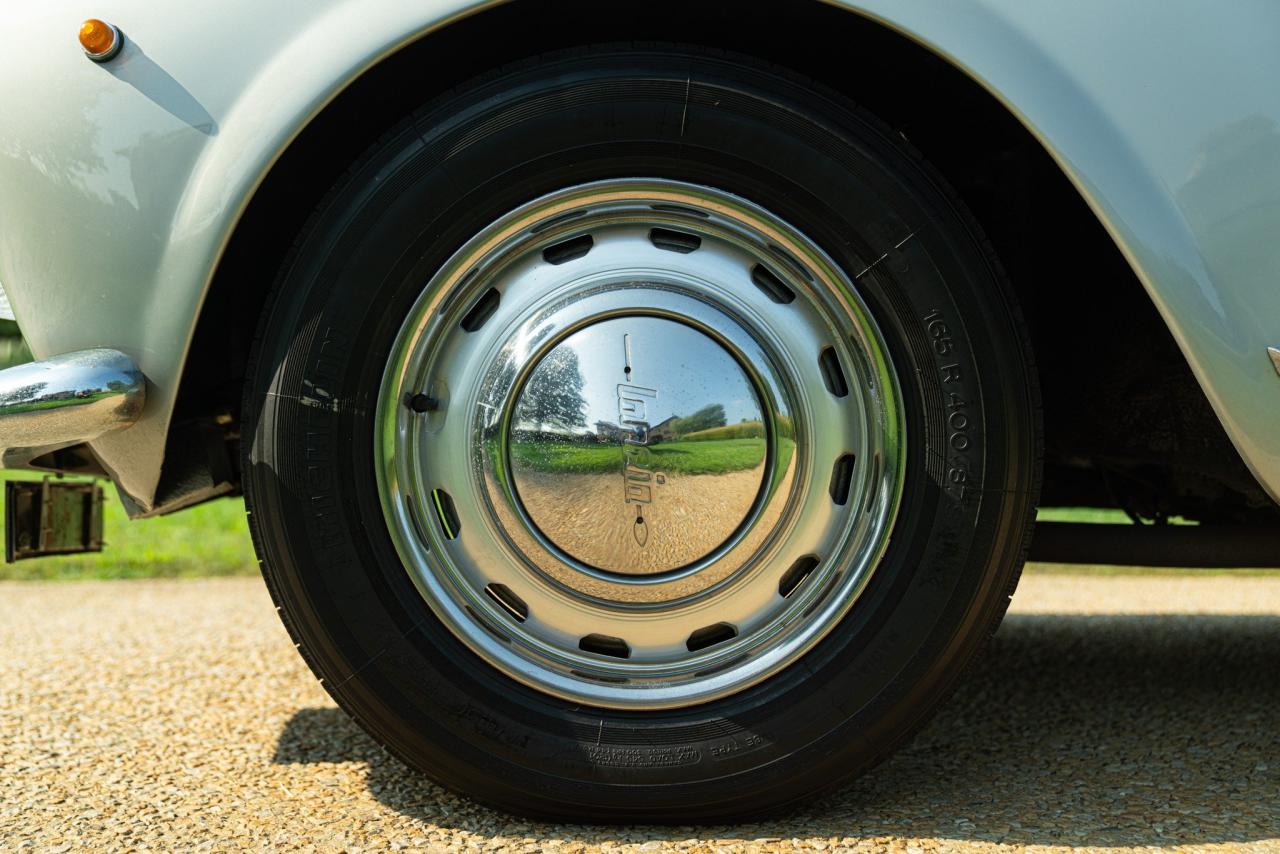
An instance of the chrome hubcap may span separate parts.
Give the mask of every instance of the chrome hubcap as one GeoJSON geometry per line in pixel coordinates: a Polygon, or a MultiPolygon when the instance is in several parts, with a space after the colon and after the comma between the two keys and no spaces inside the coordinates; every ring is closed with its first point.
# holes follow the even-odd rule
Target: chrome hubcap
{"type": "Polygon", "coordinates": [[[571,558],[598,569],[631,575],[649,575],[689,565],[716,551],[743,524],[760,492],[768,442],[760,429],[765,413],[746,370],[723,345],[689,325],[663,317],[635,315],[601,321],[569,335],[542,357],[517,397],[507,451],[516,493],[529,517],[550,543],[571,558]],[[724,446],[731,425],[750,424],[753,435],[724,446]]]}
{"type": "Polygon", "coordinates": [[[583,185],[537,200],[500,219],[463,247],[428,285],[401,329],[380,391],[376,458],[382,502],[392,537],[410,575],[434,613],[471,649],[510,677],[568,700],[616,708],[671,708],[719,698],[753,684],[788,666],[832,629],[854,603],[884,550],[900,494],[903,428],[897,383],[879,332],[848,277],[802,234],[748,201],[707,187],[638,178],[583,185]]]}

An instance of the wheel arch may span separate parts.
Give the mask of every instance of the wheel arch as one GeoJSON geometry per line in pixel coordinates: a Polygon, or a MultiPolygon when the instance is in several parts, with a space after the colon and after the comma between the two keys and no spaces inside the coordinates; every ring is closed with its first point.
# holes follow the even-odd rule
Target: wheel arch
{"type": "MultiPolygon", "coordinates": [[[[1266,485],[1280,484],[1280,440],[1260,436],[1262,383],[1276,381],[1262,355],[1263,322],[1207,267],[1195,232],[1134,138],[1119,127],[1077,69],[1062,61],[1071,44],[1055,41],[1048,24],[1029,24],[1016,9],[974,4],[914,9],[876,0],[828,4],[812,0],[782,0],[747,12],[721,1],[646,4],[600,20],[589,14],[590,4],[513,0],[468,6],[433,24],[405,26],[403,15],[388,16],[392,28],[380,47],[336,76],[311,59],[300,79],[315,92],[287,127],[270,128],[249,152],[234,151],[234,140],[224,140],[201,161],[175,222],[197,222],[219,208],[237,210],[228,223],[192,335],[173,412],[169,448],[183,419],[205,419],[213,402],[235,421],[241,371],[263,294],[298,229],[348,162],[407,110],[476,72],[554,47],[676,34],[682,41],[726,47],[795,68],[860,101],[894,125],[958,187],[996,244],[1024,301],[1035,304],[1040,253],[1019,253],[1011,194],[1046,192],[1063,203],[1061,221],[1077,239],[1088,264],[1107,271],[1107,277],[1080,284],[1081,292],[1111,305],[1118,278],[1129,294],[1115,305],[1147,316],[1140,325],[1158,336],[1170,334],[1253,474],[1266,485]],[[225,168],[240,176],[238,205],[212,198],[211,179],[225,168]],[[943,105],[946,117],[972,110],[963,142],[956,144],[955,129],[928,117],[943,105]],[[998,154],[976,170],[963,164],[975,151],[998,154]],[[835,49],[856,44],[858,61],[851,67],[835,49]],[[538,26],[548,36],[534,47],[521,35],[538,26]],[[247,161],[261,164],[257,174],[243,167],[247,161]],[[403,85],[413,74],[426,85],[403,85]]],[[[1033,319],[1039,351],[1060,348],[1071,333],[1033,319]]],[[[271,77],[255,85],[265,94],[296,70],[285,51],[272,64],[271,77]]],[[[157,511],[176,500],[167,466],[155,496],[157,511]]],[[[312,28],[336,25],[342,16],[327,15],[312,28]]],[[[312,32],[306,40],[320,43],[334,33],[312,32]]],[[[257,97],[248,92],[239,103],[251,105],[257,97]]]]}

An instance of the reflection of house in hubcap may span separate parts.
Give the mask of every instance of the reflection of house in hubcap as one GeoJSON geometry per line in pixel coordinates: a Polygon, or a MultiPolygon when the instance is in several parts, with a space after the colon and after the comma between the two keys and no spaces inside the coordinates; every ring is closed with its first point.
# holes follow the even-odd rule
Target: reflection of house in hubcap
{"type": "MultiPolygon", "coordinates": [[[[594,437],[599,444],[612,444],[621,442],[629,435],[629,431],[612,422],[600,420],[594,423],[594,437]]],[[[654,444],[658,442],[677,439],[680,434],[676,426],[681,416],[672,415],[655,425],[648,427],[649,444],[654,444]]]]}
{"type": "Polygon", "coordinates": [[[679,435],[676,426],[679,416],[671,416],[657,424],[653,425],[649,428],[649,443],[654,444],[661,441],[675,439],[679,435]]]}
{"type": "Polygon", "coordinates": [[[601,444],[611,444],[621,442],[624,436],[624,431],[616,423],[605,421],[595,421],[595,440],[601,444]]]}

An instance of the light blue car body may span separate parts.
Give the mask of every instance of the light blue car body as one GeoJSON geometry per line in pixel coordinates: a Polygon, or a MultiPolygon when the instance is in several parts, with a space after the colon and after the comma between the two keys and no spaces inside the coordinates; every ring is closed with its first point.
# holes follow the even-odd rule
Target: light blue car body
{"type": "MultiPolygon", "coordinates": [[[[146,408],[135,426],[94,439],[92,449],[120,486],[143,510],[152,507],[175,397],[200,310],[224,248],[255,191],[293,138],[351,80],[401,47],[491,4],[453,0],[413,3],[396,0],[228,0],[205,4],[160,4],[152,0],[111,0],[95,5],[61,1],[12,5],[2,16],[9,37],[0,58],[0,279],[36,358],[105,345],[130,355],[148,379],[146,408]],[[74,37],[86,17],[107,18],[126,34],[124,53],[108,64],[89,62],[74,37]]],[[[1044,145],[1111,234],[1159,309],[1241,456],[1272,496],[1280,498],[1280,379],[1266,352],[1280,338],[1280,3],[1246,0],[1214,8],[1196,0],[1127,3],[1008,0],[868,0],[835,4],[899,31],[963,70],[1000,100],[1044,145]]],[[[1064,257],[1088,277],[1090,259],[1064,257]]],[[[1081,304],[1079,312],[1108,311],[1107,305],[1081,304]]]]}

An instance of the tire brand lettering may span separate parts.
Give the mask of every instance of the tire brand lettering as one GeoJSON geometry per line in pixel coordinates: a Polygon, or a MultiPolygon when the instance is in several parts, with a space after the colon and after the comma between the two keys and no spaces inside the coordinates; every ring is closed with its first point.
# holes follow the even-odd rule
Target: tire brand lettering
{"type": "MultiPolygon", "coordinates": [[[[981,411],[972,409],[968,400],[955,390],[944,390],[947,464],[943,488],[963,505],[971,497],[976,484],[971,472],[970,452],[975,440],[973,433],[975,419],[981,411]]],[[[958,348],[952,336],[951,328],[940,309],[931,309],[922,319],[934,350],[939,357],[955,358],[958,348]]],[[[959,362],[939,363],[940,382],[944,387],[962,383],[962,374],[959,362]]]]}
{"type": "Polygon", "coordinates": [[[626,747],[607,745],[585,745],[586,758],[591,762],[598,765],[640,768],[675,767],[696,764],[701,761],[702,755],[700,750],[692,747],[626,747]]]}

